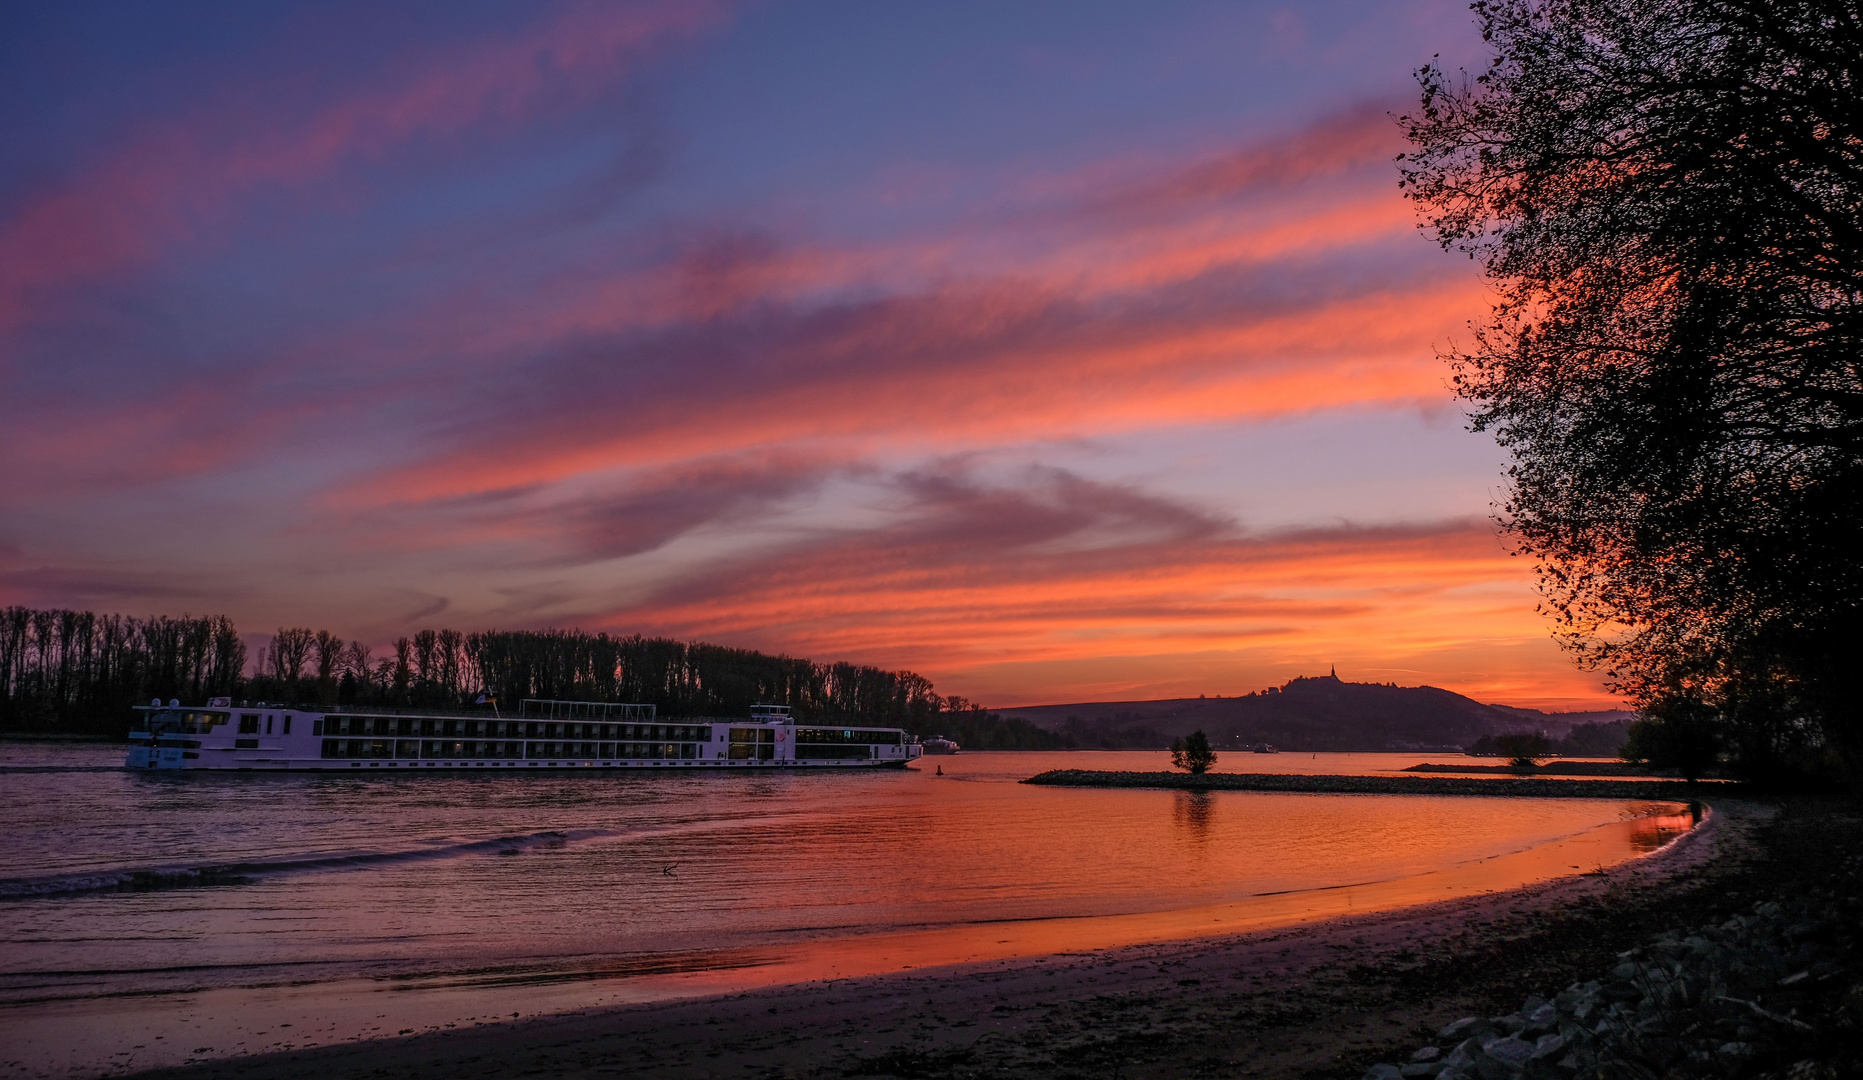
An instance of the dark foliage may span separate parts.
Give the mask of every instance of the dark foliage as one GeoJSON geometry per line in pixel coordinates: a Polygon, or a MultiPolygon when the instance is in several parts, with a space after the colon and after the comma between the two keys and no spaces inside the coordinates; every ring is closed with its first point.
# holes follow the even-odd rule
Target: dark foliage
{"type": "Polygon", "coordinates": [[[787,704],[802,720],[893,725],[921,735],[947,733],[969,748],[1043,748],[1061,745],[1061,739],[1019,719],[1006,719],[962,698],[938,696],[931,682],[915,673],[770,655],[749,650],[660,638],[618,637],[575,630],[462,632],[430,629],[394,641],[390,654],[377,658],[369,647],[309,628],[279,628],[245,674],[246,649],[228,619],[129,619],[78,612],[9,608],[0,613],[0,726],[9,731],[34,730],[119,735],[128,730],[130,707],[160,696],[198,704],[213,695],[292,704],[454,709],[472,706],[483,693],[510,709],[526,697],[646,703],[670,717],[745,716],[753,703],[787,704]]]}
{"type": "Polygon", "coordinates": [[[1476,429],[1492,431],[1514,457],[1502,520],[1522,551],[1536,558],[1545,604],[1582,662],[1601,669],[1659,725],[1707,718],[1734,767],[1748,774],[1815,767],[1821,755],[1863,764],[1863,736],[1853,684],[1863,625],[1863,356],[1863,11],[1855,0],[1485,0],[1473,6],[1494,62],[1476,77],[1423,68],[1421,111],[1403,119],[1415,149],[1400,160],[1404,183],[1438,242],[1480,261],[1499,293],[1492,319],[1452,361],[1476,429]]]}
{"type": "Polygon", "coordinates": [[[1572,727],[1565,737],[1555,742],[1553,748],[1555,754],[1572,757],[1618,757],[1623,751],[1631,723],[1627,721],[1607,721],[1579,724],[1572,727]]]}
{"type": "MultiPolygon", "coordinates": [[[[1517,758],[1521,756],[1524,748],[1532,752],[1526,756],[1536,759],[1550,757],[1620,757],[1624,752],[1634,722],[1626,721],[1604,721],[1574,725],[1562,739],[1549,739],[1541,732],[1485,735],[1466,747],[1466,753],[1475,756],[1498,756],[1517,758]]],[[[1666,763],[1653,763],[1661,767],[1671,767],[1666,763]]],[[[1639,756],[1629,760],[1645,760],[1639,756]]]]}
{"type": "Polygon", "coordinates": [[[115,726],[126,730],[130,707],[157,697],[196,701],[233,692],[241,683],[247,650],[229,620],[223,617],[153,617],[142,619],[64,610],[37,610],[17,606],[0,609],[0,723],[10,730],[26,729],[101,732],[113,717],[115,726]]]}
{"type": "Polygon", "coordinates": [[[1523,769],[1531,769],[1543,758],[1551,756],[1551,744],[1542,733],[1514,733],[1499,735],[1494,739],[1500,754],[1508,758],[1512,766],[1523,769]]]}
{"type": "Polygon", "coordinates": [[[1068,747],[1103,749],[1156,749],[1168,746],[1172,739],[1154,725],[1129,710],[1121,710],[1105,715],[1088,717],[1072,714],[1067,715],[1058,733],[1068,747]]]}
{"type": "Polygon", "coordinates": [[[1202,774],[1215,764],[1217,757],[1206,735],[1199,729],[1186,736],[1173,741],[1170,749],[1173,766],[1195,774],[1202,774]]]}
{"type": "Polygon", "coordinates": [[[1649,703],[1647,715],[1632,724],[1623,752],[1625,759],[1661,768],[1673,769],[1692,782],[1704,775],[1717,763],[1721,752],[1719,723],[1715,711],[1697,699],[1685,694],[1659,697],[1649,703]]]}

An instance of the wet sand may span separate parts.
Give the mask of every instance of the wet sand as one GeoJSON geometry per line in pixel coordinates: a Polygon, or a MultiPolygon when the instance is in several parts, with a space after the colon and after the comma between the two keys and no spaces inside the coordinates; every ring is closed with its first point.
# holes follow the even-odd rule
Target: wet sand
{"type": "MultiPolygon", "coordinates": [[[[141,1075],[169,1077],[337,1078],[370,1076],[945,1077],[1353,1076],[1365,1065],[1417,1045],[1419,1035],[1459,1016],[1514,1008],[1530,990],[1553,990],[1608,965],[1615,952],[1653,933],[1777,883],[1777,874],[1759,872],[1768,807],[1728,801],[1699,827],[1653,855],[1608,869],[1504,892],[1252,932],[984,962],[858,978],[822,980],[745,993],[571,1014],[207,1063],[141,1075]]],[[[524,990],[512,990],[513,1012],[523,1008],[524,990]]]]}

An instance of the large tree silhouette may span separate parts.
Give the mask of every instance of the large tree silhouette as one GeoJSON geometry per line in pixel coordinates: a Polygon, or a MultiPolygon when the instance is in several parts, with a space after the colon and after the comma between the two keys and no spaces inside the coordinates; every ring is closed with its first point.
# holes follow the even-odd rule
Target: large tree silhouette
{"type": "Polygon", "coordinates": [[[1514,458],[1501,518],[1522,551],[1537,559],[1542,593],[1566,644],[1640,704],[1694,700],[1710,705],[1746,768],[1763,769],[1785,752],[1843,751],[1853,769],[1861,759],[1856,699],[1863,589],[1863,379],[1863,19],[1857,2],[1778,0],[1500,0],[1473,5],[1494,61],[1478,75],[1422,68],[1420,111],[1403,119],[1414,150],[1400,158],[1404,186],[1438,242],[1481,262],[1498,293],[1491,319],[1451,361],[1477,430],[1491,430],[1514,458]]]}

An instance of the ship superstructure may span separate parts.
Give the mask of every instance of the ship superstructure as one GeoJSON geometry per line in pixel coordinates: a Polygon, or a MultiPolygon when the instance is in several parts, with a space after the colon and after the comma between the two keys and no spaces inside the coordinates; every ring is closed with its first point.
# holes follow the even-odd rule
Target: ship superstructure
{"type": "Polygon", "coordinates": [[[307,771],[311,770],[610,769],[825,767],[832,768],[903,766],[923,751],[916,738],[899,728],[798,724],[787,705],[758,705],[742,720],[706,717],[662,720],[653,705],[526,699],[515,717],[460,712],[233,704],[229,699],[214,699],[203,707],[184,707],[177,701],[137,707],[138,721],[130,735],[126,764],[131,769],[307,771]]]}

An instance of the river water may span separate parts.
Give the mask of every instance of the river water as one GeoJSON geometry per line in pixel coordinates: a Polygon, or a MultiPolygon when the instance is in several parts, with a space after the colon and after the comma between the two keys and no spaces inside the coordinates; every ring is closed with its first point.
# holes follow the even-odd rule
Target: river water
{"type": "MultiPolygon", "coordinates": [[[[0,851],[0,1075],[83,1075],[569,1009],[1224,932],[1481,892],[1606,866],[1654,849],[1689,826],[1683,807],[1661,802],[1062,789],[1015,782],[1050,768],[1165,769],[1164,753],[970,753],[922,760],[909,770],[789,774],[297,775],[125,773],[118,747],[0,745],[0,820],[11,843],[0,851]]],[[[1383,774],[1425,759],[1411,754],[1229,756],[1224,769],[1383,774]]]]}

